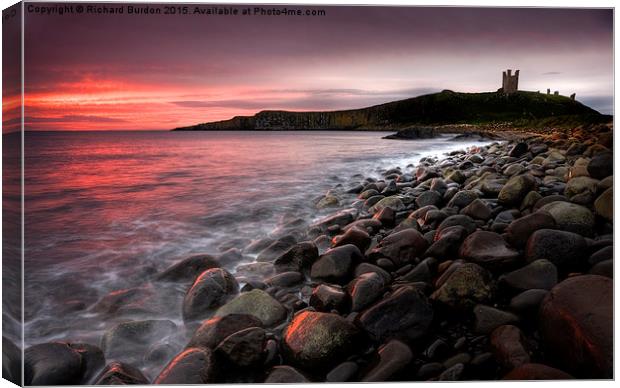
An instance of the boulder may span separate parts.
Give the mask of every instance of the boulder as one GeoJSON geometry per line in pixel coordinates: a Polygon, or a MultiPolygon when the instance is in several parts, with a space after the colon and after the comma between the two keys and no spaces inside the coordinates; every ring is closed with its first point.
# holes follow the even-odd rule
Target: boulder
{"type": "Polygon", "coordinates": [[[94,385],[145,385],[149,384],[148,379],[144,376],[140,370],[130,365],[118,362],[112,362],[104,368],[95,380],[94,385]]]}
{"type": "Polygon", "coordinates": [[[558,278],[558,272],[556,266],[551,262],[545,259],[538,259],[523,267],[507,274],[501,278],[502,282],[512,288],[520,291],[532,289],[542,289],[549,290],[557,284],[558,278]]]}
{"type": "Polygon", "coordinates": [[[359,345],[359,332],[356,327],[340,316],[335,314],[306,311],[302,311],[295,316],[283,333],[283,347],[287,359],[304,369],[315,371],[322,370],[343,360],[355,352],[359,345]]]}
{"type": "Polygon", "coordinates": [[[498,196],[498,202],[503,205],[508,206],[518,206],[522,201],[528,192],[536,188],[536,181],[534,177],[528,174],[512,176],[502,188],[498,196]]]}
{"type": "Polygon", "coordinates": [[[265,357],[266,334],[265,330],[259,327],[250,327],[231,334],[219,343],[215,350],[215,354],[221,356],[234,365],[243,368],[260,365],[264,361],[265,357]]]}
{"type": "Polygon", "coordinates": [[[368,209],[371,214],[376,213],[387,207],[391,208],[395,211],[400,211],[405,209],[405,206],[402,201],[398,196],[390,196],[381,199],[368,209]]]}
{"type": "Polygon", "coordinates": [[[519,320],[517,316],[509,312],[504,311],[485,305],[476,305],[473,310],[475,318],[474,327],[474,332],[481,334],[488,334],[500,326],[517,323],[519,320]]]}
{"type": "Polygon", "coordinates": [[[326,382],[330,383],[337,382],[346,382],[351,380],[357,373],[359,369],[358,364],[352,361],[345,361],[337,366],[329,372],[326,376],[326,382]]]}
{"type": "Polygon", "coordinates": [[[518,263],[520,256],[519,252],[509,247],[501,235],[493,232],[485,231],[477,231],[467,237],[462,244],[459,251],[460,258],[467,261],[473,262],[493,271],[508,268],[518,263]]]}
{"type": "Polygon", "coordinates": [[[588,177],[581,176],[570,179],[566,185],[564,192],[565,196],[574,202],[585,204],[592,203],[595,198],[596,193],[598,189],[598,180],[588,177]]]}
{"type": "Polygon", "coordinates": [[[541,302],[545,298],[549,291],[542,289],[531,289],[523,292],[517,295],[511,299],[509,305],[510,309],[523,317],[529,318],[536,315],[541,302]]]}
{"type": "Polygon", "coordinates": [[[131,362],[139,361],[153,343],[169,337],[177,333],[177,326],[171,320],[142,320],[134,321],[122,322],[107,330],[102,337],[100,345],[108,360],[131,362]]]}
{"type": "Polygon", "coordinates": [[[338,286],[324,284],[320,284],[314,288],[309,300],[309,305],[320,311],[330,312],[331,310],[344,311],[350,303],[348,294],[343,289],[338,286]]]}
{"type": "Polygon", "coordinates": [[[261,327],[263,323],[259,319],[252,315],[244,314],[231,314],[220,317],[215,317],[203,322],[201,326],[196,330],[186,347],[200,347],[213,349],[227,337],[236,332],[253,327],[261,327]]]}
{"type": "Polygon", "coordinates": [[[472,308],[477,304],[487,302],[492,298],[494,290],[491,274],[483,268],[476,264],[472,263],[465,263],[455,266],[449,274],[446,274],[446,278],[437,290],[435,290],[431,296],[432,299],[457,310],[468,310],[472,308]]]}
{"type": "Polygon", "coordinates": [[[416,205],[420,208],[431,205],[439,205],[442,199],[441,194],[433,190],[429,190],[424,192],[417,197],[415,201],[416,205]]]}
{"type": "Polygon", "coordinates": [[[433,244],[426,250],[424,256],[429,257],[434,257],[438,259],[447,259],[457,255],[461,244],[467,235],[467,231],[463,226],[458,225],[443,228],[439,234],[435,233],[433,244]]]}
{"type": "Polygon", "coordinates": [[[555,220],[550,214],[543,211],[539,211],[522,217],[511,222],[505,231],[506,235],[506,240],[513,246],[519,248],[523,248],[526,244],[531,234],[540,229],[554,229],[556,226],[555,220]]]}
{"type": "Polygon", "coordinates": [[[205,384],[214,382],[214,375],[217,370],[214,363],[214,358],[210,349],[206,348],[187,348],[171,360],[154,380],[153,384],[173,384],[177,385],[194,384],[205,384]]]}
{"type": "Polygon", "coordinates": [[[280,322],[286,318],[287,314],[287,310],[277,301],[264,291],[257,289],[242,293],[217,310],[214,317],[222,317],[231,314],[244,314],[251,315],[259,319],[265,327],[270,327],[280,322]]]}
{"type": "Polygon", "coordinates": [[[274,264],[276,271],[280,273],[290,271],[301,271],[310,268],[313,263],[318,259],[319,255],[318,248],[313,242],[305,241],[296,244],[290,248],[276,259],[275,259],[274,264]]]}
{"type": "Polygon", "coordinates": [[[355,245],[349,244],[331,249],[324,253],[312,266],[310,273],[311,279],[343,284],[350,280],[354,265],[363,260],[363,255],[355,245]]]}
{"type": "Polygon", "coordinates": [[[613,152],[602,152],[594,155],[590,161],[587,167],[588,172],[590,176],[596,179],[602,179],[613,174],[613,152]]]}
{"type": "Polygon", "coordinates": [[[413,229],[406,229],[398,232],[392,233],[383,239],[377,247],[370,252],[369,257],[374,260],[384,257],[389,259],[399,267],[412,261],[417,257],[421,256],[427,248],[428,244],[421,233],[413,229]]]}
{"type": "Polygon", "coordinates": [[[613,374],[613,281],[609,278],[596,275],[582,275],[568,278],[554,287],[543,301],[541,305],[539,314],[540,320],[539,326],[545,345],[549,352],[564,368],[568,372],[579,378],[612,378],[613,374]]]}
{"type": "Polygon", "coordinates": [[[378,351],[379,361],[362,379],[363,382],[382,382],[389,381],[407,366],[413,359],[413,353],[407,344],[397,340],[392,340],[380,347],[378,351]]]}
{"type": "Polygon", "coordinates": [[[433,319],[433,310],[428,300],[424,294],[410,286],[403,286],[389,296],[381,300],[360,314],[356,319],[360,327],[364,329],[374,341],[382,341],[389,338],[396,337],[411,340],[417,339],[426,333],[433,319]]]}
{"type": "Polygon", "coordinates": [[[507,373],[502,380],[573,380],[574,377],[562,371],[543,364],[531,363],[523,364],[507,373]]]}
{"type": "Polygon", "coordinates": [[[577,268],[584,265],[587,261],[586,251],[587,247],[586,240],[581,236],[575,233],[563,231],[547,229],[541,229],[534,232],[529,238],[525,248],[525,255],[526,261],[530,263],[542,259],[548,260],[561,270],[569,270],[577,268]]]}
{"type": "Polygon", "coordinates": [[[304,276],[299,272],[293,271],[283,272],[269,278],[264,282],[268,285],[277,287],[286,288],[292,287],[300,283],[304,280],[304,276]]]}
{"type": "Polygon", "coordinates": [[[613,221],[613,187],[610,187],[603,192],[594,202],[594,207],[597,215],[602,217],[608,221],[613,221]]]}
{"type": "Polygon", "coordinates": [[[197,320],[206,317],[212,310],[221,306],[229,299],[238,292],[239,286],[234,276],[227,271],[221,268],[214,268],[205,271],[199,276],[184,297],[182,314],[185,321],[197,320]]]}
{"type": "Polygon", "coordinates": [[[356,277],[348,286],[349,293],[351,297],[351,311],[361,311],[382,296],[385,286],[385,280],[381,275],[375,272],[368,272],[356,277]]]}
{"type": "Polygon", "coordinates": [[[381,210],[373,215],[373,219],[379,221],[383,227],[392,227],[395,225],[396,213],[392,208],[388,207],[386,207],[381,210]]]}
{"type": "Polygon", "coordinates": [[[38,344],[27,348],[24,352],[24,385],[76,385],[83,384],[82,358],[78,352],[70,347],[67,343],[55,342],[38,344]]]}
{"type": "Polygon", "coordinates": [[[200,254],[198,255],[194,255],[182,260],[168,268],[156,277],[157,280],[171,282],[193,282],[195,278],[208,269],[220,267],[219,261],[213,256],[208,254],[200,254]]]}
{"type": "Polygon", "coordinates": [[[361,252],[365,252],[368,248],[371,242],[371,238],[367,232],[358,228],[349,228],[344,234],[334,237],[332,241],[332,247],[338,247],[350,244],[355,245],[361,252]]]}
{"type": "Polygon", "coordinates": [[[586,236],[592,235],[595,219],[591,211],[586,207],[576,204],[568,202],[553,202],[541,207],[540,210],[547,211],[554,219],[559,229],[580,234],[586,236]]]}
{"type": "Polygon", "coordinates": [[[492,211],[484,201],[480,199],[476,199],[462,209],[460,213],[468,216],[472,218],[481,220],[486,221],[490,219],[492,215],[492,211]]]}
{"type": "Polygon", "coordinates": [[[274,261],[285,253],[296,243],[295,238],[287,235],[278,239],[258,253],[256,260],[259,262],[272,262],[274,261]]]}
{"type": "Polygon", "coordinates": [[[508,156],[516,158],[518,158],[522,156],[526,153],[527,153],[529,148],[527,144],[523,142],[519,142],[512,147],[508,153],[508,156]]]}
{"type": "Polygon", "coordinates": [[[490,337],[490,343],[492,351],[499,363],[504,369],[509,370],[519,367],[530,362],[530,357],[525,339],[521,331],[518,327],[511,325],[504,325],[496,328],[492,333],[490,337]]]}
{"type": "Polygon", "coordinates": [[[467,206],[471,203],[478,198],[478,194],[472,190],[463,190],[456,193],[449,202],[447,206],[451,207],[455,207],[461,209],[467,206]]]}
{"type": "Polygon", "coordinates": [[[270,384],[282,384],[307,383],[311,382],[305,375],[296,369],[290,366],[286,365],[279,365],[273,367],[270,371],[267,377],[264,382],[270,384]]]}
{"type": "Polygon", "coordinates": [[[453,215],[448,217],[440,223],[436,230],[435,237],[435,241],[439,239],[442,235],[443,230],[450,227],[455,226],[462,226],[466,231],[468,235],[476,231],[477,227],[476,223],[471,217],[464,215],[453,215]]]}

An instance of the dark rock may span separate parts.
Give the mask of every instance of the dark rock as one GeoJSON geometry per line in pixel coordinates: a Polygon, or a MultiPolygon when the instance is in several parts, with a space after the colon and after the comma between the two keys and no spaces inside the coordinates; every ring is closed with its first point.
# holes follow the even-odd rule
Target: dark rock
{"type": "Polygon", "coordinates": [[[211,255],[205,254],[191,256],[170,267],[156,277],[156,280],[174,282],[193,282],[196,277],[208,269],[220,267],[220,264],[216,258],[211,255]]]}
{"type": "Polygon", "coordinates": [[[436,264],[436,260],[433,258],[427,258],[411,269],[398,278],[399,281],[412,282],[421,282],[430,283],[434,275],[436,264]]]}
{"type": "Polygon", "coordinates": [[[533,209],[535,211],[539,210],[542,207],[548,204],[555,202],[568,202],[568,198],[563,195],[548,195],[537,201],[534,206],[533,209]]]}
{"type": "MultiPolygon", "coordinates": [[[[377,213],[388,206],[397,212],[405,209],[405,206],[402,201],[398,196],[395,195],[387,197],[381,199],[369,208],[369,213],[373,214],[377,213]]],[[[370,199],[366,202],[368,203],[370,199]]]]}
{"type": "Polygon", "coordinates": [[[463,364],[459,363],[441,373],[438,378],[439,381],[459,381],[461,378],[463,374],[465,368],[463,364]]]}
{"type": "Polygon", "coordinates": [[[446,355],[449,350],[449,348],[445,341],[441,339],[437,339],[428,347],[424,353],[426,357],[430,360],[438,360],[442,358],[446,355]]]}
{"type": "Polygon", "coordinates": [[[491,334],[490,341],[492,351],[501,365],[507,370],[513,369],[530,362],[530,356],[527,349],[527,345],[523,336],[523,335],[518,327],[511,325],[497,327],[491,334]]]}
{"type": "Polygon", "coordinates": [[[91,384],[94,376],[104,367],[106,360],[103,352],[99,347],[84,343],[69,343],[69,346],[81,356],[82,372],[82,384],[91,384]]]}
{"type": "Polygon", "coordinates": [[[231,314],[244,314],[251,315],[259,319],[265,327],[269,327],[284,320],[287,315],[286,309],[277,301],[264,291],[257,289],[251,291],[242,293],[216,311],[215,317],[222,317],[231,314]]]}
{"type": "Polygon", "coordinates": [[[355,326],[337,314],[304,311],[297,314],[285,330],[283,340],[283,345],[287,358],[304,369],[312,370],[323,369],[341,361],[355,351],[359,345],[359,333],[355,326]]]}
{"type": "Polygon", "coordinates": [[[594,205],[595,210],[597,215],[602,217],[608,221],[613,221],[613,187],[609,187],[595,200],[594,205]]]}
{"type": "Polygon", "coordinates": [[[407,229],[394,233],[392,233],[383,239],[377,247],[371,251],[369,257],[375,260],[384,257],[389,259],[398,266],[406,264],[422,254],[426,249],[428,244],[421,233],[413,229],[407,229]]]}
{"type": "Polygon", "coordinates": [[[512,221],[506,229],[506,239],[512,246],[520,248],[525,246],[529,237],[537,230],[544,229],[554,229],[556,225],[554,218],[550,214],[540,211],[525,216],[516,220],[512,221]]]}
{"type": "Polygon", "coordinates": [[[463,227],[459,225],[443,228],[440,233],[435,233],[434,239],[435,241],[427,250],[423,256],[434,257],[438,259],[446,259],[457,255],[460,245],[467,235],[467,230],[463,227]]]}
{"type": "Polygon", "coordinates": [[[425,380],[439,375],[444,369],[443,364],[436,362],[428,363],[421,366],[418,371],[416,375],[417,378],[425,380]]]}
{"type": "Polygon", "coordinates": [[[281,256],[285,253],[296,243],[295,239],[291,236],[285,236],[278,239],[261,251],[258,255],[256,259],[259,262],[271,262],[275,260],[281,256]]]}
{"type": "Polygon", "coordinates": [[[59,342],[52,342],[35,345],[26,349],[24,353],[24,381],[25,385],[74,385],[83,384],[82,358],[78,352],[71,348],[68,344],[59,342]]]}
{"type": "Polygon", "coordinates": [[[472,218],[481,220],[486,221],[492,217],[492,211],[482,199],[476,199],[462,209],[460,213],[468,216],[472,218]]]}
{"type": "Polygon", "coordinates": [[[186,384],[205,384],[214,382],[214,374],[217,370],[215,366],[213,356],[211,350],[207,348],[187,348],[171,360],[154,380],[153,384],[173,384],[177,385],[186,384]]]}
{"type": "Polygon", "coordinates": [[[591,236],[595,221],[594,216],[590,210],[583,206],[568,202],[553,202],[540,208],[542,210],[549,212],[556,222],[558,229],[580,234],[586,236],[591,236]]]}
{"type": "Polygon", "coordinates": [[[228,336],[236,332],[252,327],[259,327],[263,324],[259,319],[251,315],[243,314],[230,314],[225,316],[212,318],[203,322],[193,335],[187,347],[201,347],[213,349],[228,336]]]}
{"type": "Polygon", "coordinates": [[[105,354],[107,359],[111,360],[131,362],[140,360],[151,344],[157,341],[171,336],[177,332],[177,327],[171,320],[143,320],[141,321],[130,321],[120,323],[106,331],[101,340],[101,348],[105,354]]]}
{"type": "Polygon", "coordinates": [[[266,280],[266,283],[271,286],[281,287],[285,288],[294,286],[302,282],[304,279],[303,275],[300,272],[290,271],[288,272],[283,272],[270,278],[266,280]]]}
{"type": "Polygon", "coordinates": [[[382,341],[388,338],[397,337],[412,340],[420,337],[425,334],[433,319],[433,310],[424,294],[410,286],[403,286],[386,298],[380,301],[359,315],[358,320],[359,325],[376,341],[382,341]]]}
{"type": "Polygon", "coordinates": [[[520,175],[511,177],[501,190],[498,196],[498,202],[503,205],[511,206],[512,205],[518,206],[520,204],[527,193],[536,187],[536,181],[534,177],[528,174],[520,175]]]}
{"type": "MultiPolygon", "coordinates": [[[[383,226],[383,224],[373,216],[373,218],[369,219],[361,219],[353,222],[345,226],[342,230],[348,230],[352,228],[357,228],[362,230],[366,230],[370,234],[376,234],[383,226]]],[[[382,210],[374,216],[381,214],[382,210]]],[[[385,208],[388,209],[390,208],[385,208]]]]}
{"type": "Polygon", "coordinates": [[[590,269],[589,273],[593,275],[599,275],[607,277],[611,279],[613,279],[614,268],[613,261],[614,260],[608,260],[602,261],[596,264],[590,269]]]}
{"type": "Polygon", "coordinates": [[[362,310],[382,296],[385,288],[385,282],[382,276],[375,272],[368,272],[370,273],[365,273],[357,277],[350,283],[348,287],[351,298],[351,311],[360,311],[362,310]]]}
{"type": "Polygon", "coordinates": [[[532,363],[526,363],[528,364],[523,364],[507,373],[503,378],[503,380],[525,380],[529,381],[534,380],[573,380],[574,377],[560,370],[542,364],[532,363]]]}
{"type": "Polygon", "coordinates": [[[140,370],[130,365],[118,362],[112,362],[106,366],[96,379],[94,385],[145,385],[150,383],[140,370]]]}
{"type": "Polygon", "coordinates": [[[330,383],[339,382],[344,382],[351,381],[357,373],[359,369],[359,367],[357,363],[350,361],[345,361],[337,366],[329,372],[326,376],[326,382],[332,382],[330,383]]]}
{"type": "Polygon", "coordinates": [[[334,237],[332,241],[332,247],[337,247],[344,246],[350,244],[355,245],[361,252],[365,252],[368,248],[371,242],[371,239],[369,235],[366,231],[356,228],[349,228],[344,234],[334,237]]]}
{"type": "Polygon", "coordinates": [[[439,205],[442,199],[441,194],[436,191],[432,190],[428,190],[419,195],[416,199],[416,205],[421,208],[422,207],[432,205],[439,205]]]}
{"type": "Polygon", "coordinates": [[[214,309],[219,307],[238,292],[239,286],[234,276],[224,269],[218,268],[213,268],[203,272],[196,280],[185,296],[183,303],[183,320],[188,321],[204,318],[214,309]]]}
{"type": "Polygon", "coordinates": [[[266,343],[266,334],[265,330],[259,327],[251,327],[234,333],[227,337],[216,347],[215,352],[217,355],[221,355],[227,360],[233,364],[240,367],[248,367],[258,365],[262,363],[265,357],[264,351],[266,343]]]}
{"type": "Polygon", "coordinates": [[[354,265],[363,260],[363,256],[359,249],[354,245],[348,244],[349,245],[340,246],[329,250],[321,256],[312,266],[310,274],[312,279],[319,280],[341,284],[345,283],[350,280],[352,271],[354,265]]]}
{"type": "Polygon", "coordinates": [[[282,272],[295,271],[300,272],[305,269],[310,268],[313,263],[319,258],[319,252],[317,246],[312,242],[306,241],[295,244],[284,253],[282,255],[275,259],[274,264],[276,271],[280,273],[282,272]]]}
{"type": "Polygon", "coordinates": [[[589,163],[587,167],[588,172],[590,176],[596,179],[602,179],[613,174],[613,152],[602,152],[593,156],[589,163]]]}
{"type": "Polygon", "coordinates": [[[519,319],[517,316],[511,313],[488,306],[482,305],[477,305],[474,309],[475,320],[474,327],[474,332],[481,334],[488,334],[500,326],[517,323],[519,319]]]}
{"type": "Polygon", "coordinates": [[[3,378],[17,385],[22,386],[22,359],[21,350],[10,340],[4,336],[2,338],[2,378],[3,378]]]}
{"type": "Polygon", "coordinates": [[[333,310],[344,311],[349,304],[349,298],[346,292],[343,291],[340,287],[324,284],[320,284],[314,288],[309,300],[309,305],[320,311],[328,312],[333,310]]]}
{"type": "Polygon", "coordinates": [[[454,215],[450,216],[440,223],[436,231],[435,240],[437,240],[442,236],[443,230],[449,227],[456,226],[462,226],[466,230],[468,235],[477,230],[477,226],[474,220],[468,216],[464,215],[454,215]]]}
{"type": "Polygon", "coordinates": [[[461,246],[459,252],[459,256],[463,259],[467,261],[473,262],[493,271],[508,268],[514,265],[518,262],[520,256],[519,252],[514,250],[508,246],[505,240],[497,233],[485,231],[477,231],[467,237],[461,246]]]}
{"type": "Polygon", "coordinates": [[[438,192],[439,194],[443,196],[447,190],[448,187],[444,180],[440,178],[435,178],[431,181],[430,190],[432,190],[438,192]]]}
{"type": "Polygon", "coordinates": [[[523,142],[519,142],[512,147],[508,153],[508,156],[518,158],[522,156],[526,153],[527,153],[529,148],[527,144],[523,142]]]}
{"type": "Polygon", "coordinates": [[[458,310],[467,310],[473,308],[476,304],[488,302],[493,295],[493,291],[492,278],[489,272],[478,265],[473,263],[465,263],[456,266],[449,274],[446,274],[446,279],[436,291],[431,296],[432,299],[458,310]]]}
{"type": "Polygon", "coordinates": [[[532,262],[538,260],[544,259],[548,260],[554,264],[561,270],[568,269],[572,269],[581,265],[586,261],[585,254],[587,247],[586,241],[582,236],[570,232],[546,229],[542,229],[534,232],[528,240],[525,250],[526,262],[532,262]]]}
{"type": "Polygon", "coordinates": [[[577,377],[584,378],[612,378],[613,374],[613,281],[605,277],[594,275],[584,275],[569,278],[555,286],[543,301],[540,308],[540,322],[539,327],[547,349],[566,370],[577,377]]]}
{"type": "Polygon", "coordinates": [[[297,383],[309,383],[310,381],[306,376],[296,369],[290,366],[286,365],[280,365],[278,366],[274,366],[269,373],[269,374],[264,383],[275,384],[286,383],[290,384],[297,383]]]}
{"type": "Polygon", "coordinates": [[[413,354],[410,348],[403,342],[396,340],[392,340],[378,349],[379,360],[378,364],[365,375],[362,380],[364,382],[376,382],[389,381],[409,364],[413,358],[413,354]]]}
{"type": "Polygon", "coordinates": [[[355,268],[354,272],[354,276],[357,277],[363,274],[367,273],[371,273],[373,272],[379,274],[383,279],[385,284],[389,284],[391,281],[391,275],[387,271],[380,267],[369,263],[361,263],[355,268]]]}
{"type": "Polygon", "coordinates": [[[456,207],[460,209],[466,207],[471,203],[478,198],[478,194],[474,191],[470,190],[463,190],[456,193],[449,202],[448,205],[450,207],[456,207]]]}
{"type": "Polygon", "coordinates": [[[444,368],[448,369],[452,367],[457,364],[466,364],[470,362],[471,360],[471,356],[467,353],[459,353],[445,360],[443,364],[444,368]]]}
{"type": "Polygon", "coordinates": [[[511,299],[509,306],[511,310],[519,314],[522,314],[530,317],[532,313],[536,313],[542,301],[549,291],[541,289],[530,289],[519,294],[511,299]]]}
{"type": "Polygon", "coordinates": [[[392,208],[386,207],[373,215],[373,219],[379,221],[383,226],[388,227],[393,227],[395,224],[396,217],[396,213],[392,208]]]}
{"type": "Polygon", "coordinates": [[[594,265],[603,261],[609,260],[613,259],[613,245],[609,245],[602,248],[593,253],[588,260],[588,261],[590,265],[594,265]]]}
{"type": "Polygon", "coordinates": [[[555,265],[549,261],[544,259],[538,259],[523,267],[507,274],[501,279],[505,284],[512,288],[517,290],[540,289],[549,290],[557,284],[558,276],[557,269],[555,265]]]}

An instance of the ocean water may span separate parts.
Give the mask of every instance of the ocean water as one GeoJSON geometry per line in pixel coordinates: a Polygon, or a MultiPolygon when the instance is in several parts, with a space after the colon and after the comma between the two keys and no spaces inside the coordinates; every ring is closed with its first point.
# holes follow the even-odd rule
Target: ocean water
{"type": "MultiPolygon", "coordinates": [[[[433,139],[412,141],[384,140],[381,132],[49,132],[27,133],[25,139],[25,346],[52,340],[86,341],[97,344],[104,330],[127,317],[92,308],[108,294],[135,288],[157,294],[162,286],[148,281],[154,275],[191,253],[217,253],[231,247],[242,249],[249,242],[268,235],[281,224],[297,218],[309,223],[333,211],[316,209],[313,199],[339,184],[349,187],[369,176],[378,177],[386,168],[415,164],[423,157],[465,148],[482,143],[448,141],[449,136],[433,139]]],[[[186,285],[173,285],[164,292],[165,298],[152,310],[146,309],[141,317],[151,319],[167,318],[181,325],[181,302],[186,285]]],[[[186,339],[180,335],[175,346],[181,346],[186,339]]],[[[243,261],[253,261],[249,255],[243,261]]]]}

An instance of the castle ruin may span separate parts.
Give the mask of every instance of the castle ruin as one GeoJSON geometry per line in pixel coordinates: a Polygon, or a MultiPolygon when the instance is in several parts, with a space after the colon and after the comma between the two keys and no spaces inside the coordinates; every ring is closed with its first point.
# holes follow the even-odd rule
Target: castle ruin
{"type": "Polygon", "coordinates": [[[503,72],[502,77],[502,87],[501,91],[505,94],[509,94],[517,92],[518,86],[519,70],[515,70],[515,74],[513,76],[511,71],[513,70],[509,69],[503,72]]]}

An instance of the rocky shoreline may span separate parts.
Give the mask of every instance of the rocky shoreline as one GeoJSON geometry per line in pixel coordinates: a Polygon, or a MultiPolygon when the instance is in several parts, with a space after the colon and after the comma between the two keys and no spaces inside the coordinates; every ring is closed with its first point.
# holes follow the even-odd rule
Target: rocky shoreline
{"type": "MultiPolygon", "coordinates": [[[[106,332],[99,344],[60,342],[37,344],[25,350],[25,385],[106,384],[302,383],[307,382],[463,380],[613,378],[613,137],[611,125],[595,126],[541,133],[487,131],[488,136],[503,136],[505,141],[452,153],[445,159],[423,158],[417,166],[391,168],[378,180],[360,176],[356,185],[337,187],[316,199],[316,207],[335,211],[309,226],[295,218],[281,228],[276,237],[259,240],[217,256],[201,255],[189,257],[154,277],[153,284],[173,284],[183,290],[182,327],[166,320],[125,320],[106,332]],[[181,333],[187,346],[171,355],[169,346],[150,347],[155,340],[181,333]],[[256,263],[241,265],[234,274],[221,267],[244,255],[256,255],[256,263]],[[154,377],[148,378],[140,367],[146,360],[160,360],[164,366],[154,377]]],[[[97,308],[117,311],[141,299],[140,292],[117,294],[99,302],[97,308]]],[[[5,339],[3,375],[19,376],[16,348],[5,339]]]]}

